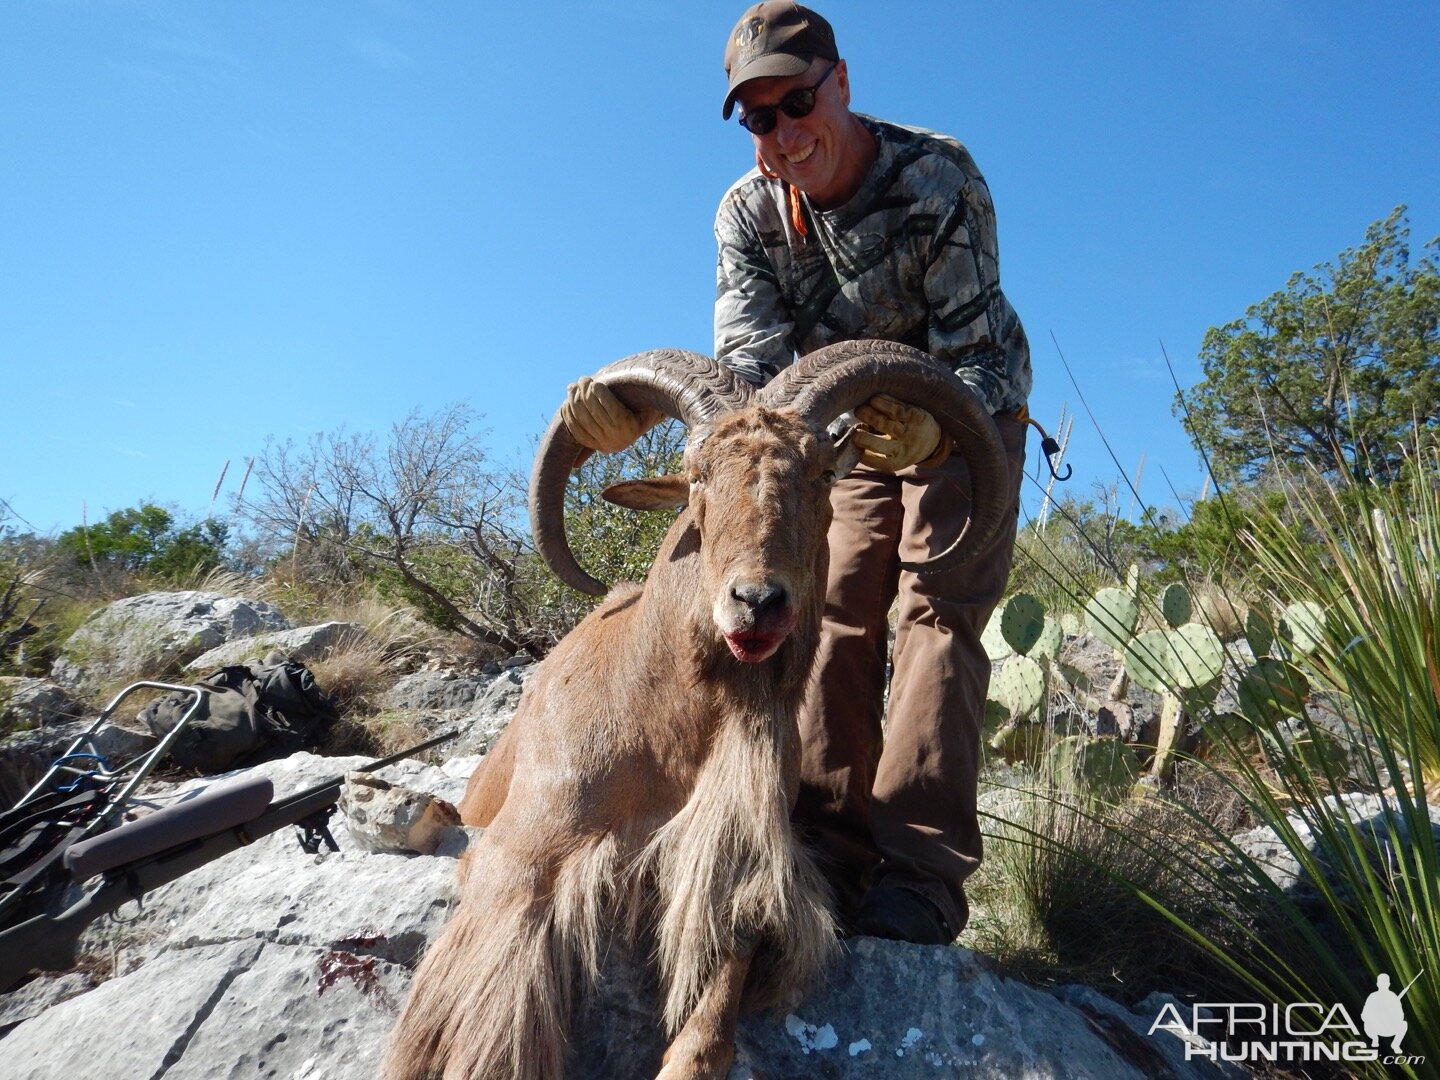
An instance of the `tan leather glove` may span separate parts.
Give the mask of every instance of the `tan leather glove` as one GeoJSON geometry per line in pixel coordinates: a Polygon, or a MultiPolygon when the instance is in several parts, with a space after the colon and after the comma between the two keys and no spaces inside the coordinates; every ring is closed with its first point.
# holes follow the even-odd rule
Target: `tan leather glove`
{"type": "Polygon", "coordinates": [[[854,413],[861,424],[855,429],[854,440],[862,450],[862,460],[873,469],[892,473],[917,464],[935,466],[944,461],[950,450],[950,441],[943,437],[938,424],[930,413],[917,407],[906,405],[888,395],[878,394],[857,408],[854,413]]]}
{"type": "MultiPolygon", "coordinates": [[[[663,419],[664,414],[656,410],[632,411],[607,387],[587,376],[568,386],[566,400],[561,408],[562,417],[570,433],[583,447],[607,453],[615,453],[631,445],[647,430],[663,419]]],[[[581,454],[579,461],[590,455],[581,454]]]]}

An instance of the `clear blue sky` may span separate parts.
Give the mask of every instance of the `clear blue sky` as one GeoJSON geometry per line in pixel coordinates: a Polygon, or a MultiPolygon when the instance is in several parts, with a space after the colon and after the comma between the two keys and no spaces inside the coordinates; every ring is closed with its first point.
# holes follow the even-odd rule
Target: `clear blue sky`
{"type": "MultiPolygon", "coordinates": [[[[151,499],[202,515],[226,460],[229,491],[267,435],[298,440],[332,428],[383,429],[409,411],[466,399],[485,414],[493,456],[520,463],[572,379],[630,352],[663,345],[711,352],[714,205],[752,155],[743,131],[720,120],[723,41],[744,3],[656,2],[508,5],[410,0],[6,0],[0,8],[0,495],[42,532],[151,499]]],[[[1161,342],[1188,386],[1203,333],[1284,285],[1286,278],[1361,242],[1366,226],[1407,202],[1414,248],[1440,231],[1440,3],[1267,0],[1180,3],[836,2],[823,5],[850,65],[856,109],[953,134],[970,148],[989,181],[998,211],[1004,287],[1029,330],[1036,364],[1032,412],[1049,425],[1080,401],[1058,358],[1053,334],[1128,472],[1146,455],[1142,495],[1173,505],[1160,468],[1183,494],[1198,494],[1203,474],[1172,412],[1161,342]]],[[[1071,449],[1075,491],[1115,480],[1117,472],[1082,413],[1071,449]]]]}

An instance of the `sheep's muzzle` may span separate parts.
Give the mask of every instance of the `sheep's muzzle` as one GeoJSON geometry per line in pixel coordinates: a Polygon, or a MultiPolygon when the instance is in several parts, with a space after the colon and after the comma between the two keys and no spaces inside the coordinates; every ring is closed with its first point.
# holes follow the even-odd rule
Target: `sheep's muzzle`
{"type": "Polygon", "coordinates": [[[714,619],[716,627],[736,659],[744,663],[760,663],[772,657],[796,625],[798,614],[792,600],[793,591],[779,578],[756,581],[734,582],[725,589],[714,606],[714,619]]]}

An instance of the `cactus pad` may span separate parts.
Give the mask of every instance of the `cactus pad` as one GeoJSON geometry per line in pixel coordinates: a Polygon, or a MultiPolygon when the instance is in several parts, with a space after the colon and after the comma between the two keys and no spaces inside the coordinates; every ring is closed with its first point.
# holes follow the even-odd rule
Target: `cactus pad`
{"type": "Polygon", "coordinates": [[[1167,661],[1174,685],[1185,690],[1197,690],[1218,680],[1224,666],[1225,657],[1224,648],[1218,636],[1210,627],[1196,623],[1188,623],[1166,635],[1171,648],[1167,661]]]}
{"type": "Polygon", "coordinates": [[[1168,625],[1173,628],[1178,628],[1190,620],[1193,608],[1191,593],[1182,583],[1174,582],[1165,589],[1160,599],[1161,612],[1168,625]]]}
{"type": "Polygon", "coordinates": [[[1280,631],[1282,637],[1295,653],[1306,656],[1310,653],[1323,641],[1325,627],[1325,611],[1319,604],[1309,601],[1304,601],[1287,606],[1282,616],[1280,631]]]}
{"type": "Polygon", "coordinates": [[[1032,765],[1041,757],[1049,742],[1050,734],[1045,724],[1012,720],[999,730],[991,740],[989,746],[1000,753],[1007,762],[1032,765]]]}
{"type": "Polygon", "coordinates": [[[994,679],[994,689],[999,700],[1009,707],[1013,717],[1024,717],[1038,711],[1044,699],[1046,678],[1045,671],[1036,660],[1023,656],[1015,656],[1008,660],[994,679]]]}
{"type": "Polygon", "coordinates": [[[1028,654],[1054,660],[1058,655],[1064,640],[1064,634],[1060,624],[1056,619],[1047,617],[1037,641],[1028,654]]]}
{"type": "Polygon", "coordinates": [[[1303,672],[1284,661],[1273,659],[1261,659],[1241,677],[1238,689],[1238,699],[1241,710],[1248,719],[1258,726],[1273,724],[1284,717],[1300,715],[1310,690],[1309,682],[1303,672]]]}
{"type": "Polygon", "coordinates": [[[1124,669],[1132,680],[1145,688],[1157,693],[1169,693],[1174,680],[1170,671],[1171,657],[1174,651],[1165,631],[1152,630],[1136,635],[1124,648],[1124,669]]]}
{"type": "Polygon", "coordinates": [[[1267,614],[1260,608],[1252,606],[1247,609],[1245,619],[1244,634],[1254,656],[1258,658],[1268,655],[1274,643],[1274,632],[1267,614]]]}
{"type": "Polygon", "coordinates": [[[1000,607],[993,612],[981,636],[981,643],[989,660],[996,663],[1012,655],[1013,650],[1002,634],[1001,625],[1004,608],[1000,607]]]}
{"type": "Polygon", "coordinates": [[[1103,588],[1087,603],[1084,614],[1085,621],[1095,635],[1118,651],[1123,652],[1134,631],[1138,617],[1138,605],[1132,595],[1115,588],[1103,588]]]}
{"type": "Polygon", "coordinates": [[[1001,632],[1007,642],[1019,655],[1027,655],[1039,639],[1044,626],[1045,616],[1043,605],[1030,594],[1018,593],[1009,598],[1002,606],[1001,632]]]}
{"type": "Polygon", "coordinates": [[[985,705],[984,730],[986,736],[991,737],[1006,725],[1009,719],[1009,709],[1007,705],[993,698],[987,698],[985,705]]]}
{"type": "Polygon", "coordinates": [[[1226,748],[1244,748],[1250,745],[1255,732],[1255,727],[1242,713],[1231,711],[1219,711],[1206,716],[1203,723],[1203,732],[1210,746],[1226,748]]]}
{"type": "Polygon", "coordinates": [[[1073,735],[1059,740],[1051,746],[1044,759],[1043,769],[1055,785],[1065,788],[1072,779],[1088,793],[1110,801],[1117,801],[1126,795],[1138,777],[1139,770],[1134,751],[1115,737],[1092,738],[1082,735],[1073,735]]]}

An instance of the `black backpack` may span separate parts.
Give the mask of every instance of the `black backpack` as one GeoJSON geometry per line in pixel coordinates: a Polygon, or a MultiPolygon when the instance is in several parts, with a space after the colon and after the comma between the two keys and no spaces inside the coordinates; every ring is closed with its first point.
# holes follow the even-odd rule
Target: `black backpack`
{"type": "MultiPolygon", "coordinates": [[[[205,692],[197,712],[170,748],[170,755],[177,763],[206,772],[217,772],[315,747],[337,717],[334,700],[322,691],[305,665],[294,660],[255,667],[228,665],[195,684],[205,692]]],[[[156,700],[139,713],[139,718],[156,737],[162,737],[177,725],[193,699],[176,693],[156,700]]]]}

